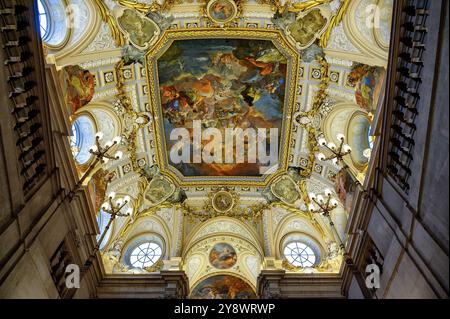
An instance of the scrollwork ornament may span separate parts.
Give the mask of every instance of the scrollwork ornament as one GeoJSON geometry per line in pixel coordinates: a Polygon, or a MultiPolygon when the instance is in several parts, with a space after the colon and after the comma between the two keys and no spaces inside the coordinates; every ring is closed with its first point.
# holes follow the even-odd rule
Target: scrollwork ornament
{"type": "Polygon", "coordinates": [[[94,2],[98,9],[98,11],[102,20],[107,24],[111,32],[112,37],[115,39],[115,42],[118,47],[122,47],[125,43],[125,39],[117,24],[117,23],[116,19],[112,16],[103,0],[94,0],[94,2]]]}

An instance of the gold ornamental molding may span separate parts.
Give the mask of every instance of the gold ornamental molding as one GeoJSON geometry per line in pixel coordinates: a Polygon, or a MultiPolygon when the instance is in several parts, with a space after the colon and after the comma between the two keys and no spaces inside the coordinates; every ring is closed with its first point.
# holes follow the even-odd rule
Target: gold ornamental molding
{"type": "Polygon", "coordinates": [[[307,1],[293,4],[291,8],[289,8],[289,11],[292,12],[302,12],[307,11],[314,8],[322,5],[327,4],[335,0],[310,0],[312,1],[307,1]]]}
{"type": "Polygon", "coordinates": [[[320,39],[320,43],[321,47],[326,48],[332,32],[334,28],[340,24],[343,20],[349,8],[349,6],[352,1],[353,0],[343,0],[336,14],[332,19],[327,29],[320,39]]]}

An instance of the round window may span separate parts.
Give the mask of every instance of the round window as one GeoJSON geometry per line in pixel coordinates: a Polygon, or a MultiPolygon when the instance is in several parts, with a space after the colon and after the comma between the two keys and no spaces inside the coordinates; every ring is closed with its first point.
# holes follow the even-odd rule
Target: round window
{"type": "Polygon", "coordinates": [[[140,244],[132,250],[129,260],[131,265],[138,268],[145,268],[153,266],[160,258],[162,254],[162,249],[158,244],[151,242],[146,242],[141,244],[140,244]]]}
{"type": "Polygon", "coordinates": [[[288,262],[294,266],[306,268],[307,267],[312,267],[316,262],[316,256],[312,248],[303,243],[299,242],[291,242],[285,246],[284,255],[288,262]]]}

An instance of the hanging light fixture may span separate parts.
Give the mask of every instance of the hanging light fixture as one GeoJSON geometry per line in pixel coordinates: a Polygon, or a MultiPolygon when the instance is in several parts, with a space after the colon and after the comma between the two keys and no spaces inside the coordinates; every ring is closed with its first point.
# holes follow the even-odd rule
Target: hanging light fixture
{"type": "Polygon", "coordinates": [[[321,194],[317,195],[314,193],[309,194],[310,203],[308,207],[309,211],[314,214],[319,214],[323,216],[328,219],[331,228],[334,233],[335,237],[339,240],[340,244],[340,248],[344,250],[345,246],[336,229],[331,217],[331,212],[338,207],[338,201],[334,198],[330,189],[324,189],[324,195],[321,194]]]}
{"type": "Polygon", "coordinates": [[[342,164],[344,156],[349,155],[352,150],[349,145],[345,143],[346,137],[342,134],[338,134],[336,139],[340,142],[339,146],[332,142],[327,142],[325,138],[320,138],[318,141],[319,145],[327,149],[331,154],[329,157],[324,154],[320,152],[317,156],[318,160],[323,161],[332,161],[336,165],[342,164]]]}
{"type": "Polygon", "coordinates": [[[89,151],[94,157],[94,159],[82,177],[75,186],[73,190],[67,195],[71,201],[74,197],[77,190],[78,191],[86,179],[91,173],[98,163],[106,164],[111,160],[120,160],[123,156],[123,151],[116,151],[113,156],[110,153],[113,147],[117,145],[122,141],[120,136],[115,137],[110,141],[105,142],[103,146],[101,143],[105,135],[101,132],[97,132],[95,135],[95,144],[90,147],[89,151]]]}
{"type": "Polygon", "coordinates": [[[103,211],[111,216],[109,221],[103,232],[103,233],[98,241],[98,246],[100,246],[106,234],[109,229],[112,222],[117,216],[122,217],[126,217],[130,216],[132,212],[132,208],[128,208],[125,213],[121,213],[121,211],[131,200],[130,196],[124,196],[126,197],[116,199],[116,193],[112,192],[108,194],[107,201],[104,202],[101,207],[103,211]]]}
{"type": "Polygon", "coordinates": [[[104,212],[110,215],[109,221],[102,233],[93,251],[88,258],[84,264],[83,272],[84,274],[92,264],[95,258],[95,254],[100,250],[100,247],[113,221],[118,217],[127,217],[131,215],[133,210],[130,206],[125,213],[120,212],[131,200],[130,196],[125,196],[122,198],[116,198],[116,192],[112,192],[107,195],[107,200],[103,203],[101,207],[104,212]]]}

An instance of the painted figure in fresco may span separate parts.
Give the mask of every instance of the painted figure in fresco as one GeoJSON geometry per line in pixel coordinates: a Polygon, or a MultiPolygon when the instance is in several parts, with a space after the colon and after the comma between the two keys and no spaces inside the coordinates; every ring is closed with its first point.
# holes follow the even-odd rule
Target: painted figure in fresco
{"type": "Polygon", "coordinates": [[[213,3],[210,8],[210,14],[213,19],[219,21],[226,21],[230,19],[235,13],[235,9],[233,5],[230,1],[226,0],[219,0],[214,3],[213,3]]]}
{"type": "MultiPolygon", "coordinates": [[[[194,121],[201,120],[203,128],[217,128],[224,134],[225,128],[267,128],[277,128],[281,131],[286,86],[287,60],[273,45],[270,41],[223,39],[176,41],[158,61],[158,70],[167,149],[171,149],[174,142],[170,141],[170,132],[175,128],[182,127],[191,130],[194,121]]],[[[185,176],[205,175],[210,176],[260,176],[259,163],[244,163],[232,164],[182,163],[173,165],[185,176]]],[[[222,152],[224,157],[226,151],[231,152],[223,147],[222,152]]],[[[202,141],[204,147],[209,141],[202,141]]],[[[244,145],[246,153],[249,145],[244,145]]]]}
{"type": "Polygon", "coordinates": [[[232,197],[229,193],[225,192],[218,192],[213,198],[213,203],[212,203],[214,208],[222,212],[229,211],[227,210],[231,209],[234,204],[234,201],[232,197]]]}
{"type": "Polygon", "coordinates": [[[362,64],[358,64],[353,67],[352,71],[349,76],[348,80],[349,84],[355,86],[355,95],[357,103],[359,106],[368,112],[372,112],[376,108],[378,101],[379,96],[381,92],[381,88],[383,83],[384,69],[379,67],[373,67],[366,65],[362,64]]]}
{"type": "Polygon", "coordinates": [[[88,104],[92,99],[94,95],[95,85],[95,76],[88,71],[79,66],[75,65],[73,66],[68,66],[64,67],[63,71],[63,75],[65,80],[66,88],[66,101],[70,107],[73,114],[82,107],[88,104]]]}
{"type": "Polygon", "coordinates": [[[150,42],[155,35],[158,31],[156,25],[150,20],[146,18],[141,17],[138,13],[133,10],[129,9],[125,9],[122,14],[118,19],[118,22],[122,28],[129,34],[130,40],[131,42],[139,47],[145,47],[148,42],[150,42]]]}
{"type": "Polygon", "coordinates": [[[252,299],[257,298],[251,287],[245,282],[241,279],[234,276],[226,275],[218,275],[206,279],[201,282],[194,288],[190,298],[197,299],[252,299]]]}
{"type": "Polygon", "coordinates": [[[272,191],[274,195],[284,202],[285,202],[289,204],[293,204],[299,199],[300,195],[298,190],[293,180],[287,176],[283,176],[283,177],[276,181],[272,186],[272,191]]]}
{"type": "Polygon", "coordinates": [[[354,183],[352,178],[348,172],[347,169],[343,168],[338,173],[335,178],[335,190],[338,195],[341,202],[346,210],[346,211],[350,212],[352,208],[353,195],[354,191],[354,183]]]}
{"type": "Polygon", "coordinates": [[[159,204],[172,195],[175,189],[173,185],[163,177],[158,175],[151,180],[145,193],[145,199],[149,201],[153,205],[159,204]]]}
{"type": "Polygon", "coordinates": [[[105,199],[106,189],[108,185],[113,179],[116,173],[114,172],[110,172],[101,168],[93,175],[90,183],[89,184],[93,189],[92,195],[95,194],[95,200],[94,202],[96,211],[99,211],[101,206],[105,199]]]}
{"type": "Polygon", "coordinates": [[[211,251],[209,257],[210,262],[215,268],[222,269],[226,269],[230,268],[236,264],[237,260],[237,255],[233,247],[227,244],[216,244],[211,251]]]}
{"type": "Polygon", "coordinates": [[[320,10],[312,10],[302,18],[297,19],[288,29],[289,29],[291,35],[294,39],[297,42],[301,45],[304,46],[311,42],[315,37],[317,33],[324,27],[327,22],[326,18],[322,16],[320,10]]]}

